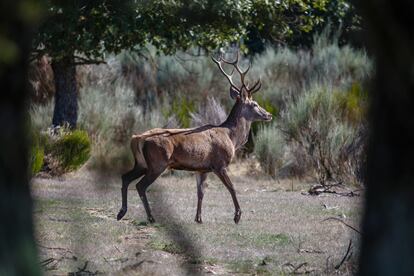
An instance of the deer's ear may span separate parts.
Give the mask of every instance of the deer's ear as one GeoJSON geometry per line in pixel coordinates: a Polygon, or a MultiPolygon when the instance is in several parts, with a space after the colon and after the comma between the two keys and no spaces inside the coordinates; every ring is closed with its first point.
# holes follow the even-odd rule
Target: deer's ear
{"type": "Polygon", "coordinates": [[[238,90],[237,90],[232,87],[230,87],[230,95],[232,99],[237,100],[235,99],[240,98],[240,94],[238,90]]]}

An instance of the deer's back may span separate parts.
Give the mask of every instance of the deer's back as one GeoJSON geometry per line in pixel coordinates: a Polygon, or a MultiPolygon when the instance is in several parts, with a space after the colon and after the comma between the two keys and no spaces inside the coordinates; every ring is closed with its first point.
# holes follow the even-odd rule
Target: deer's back
{"type": "Polygon", "coordinates": [[[145,159],[147,166],[155,168],[164,166],[175,169],[198,171],[210,171],[215,168],[226,167],[230,162],[234,155],[234,147],[225,128],[213,126],[204,126],[204,127],[189,129],[155,129],[150,132],[143,133],[138,139],[133,137],[137,145],[134,151],[141,155],[141,159],[145,159]]]}

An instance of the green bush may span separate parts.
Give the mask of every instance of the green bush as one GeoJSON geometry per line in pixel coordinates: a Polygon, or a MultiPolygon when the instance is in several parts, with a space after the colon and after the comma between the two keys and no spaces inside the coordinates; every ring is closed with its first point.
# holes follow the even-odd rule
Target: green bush
{"type": "Polygon", "coordinates": [[[275,178],[277,170],[283,165],[283,158],[285,150],[285,143],[284,138],[280,132],[274,125],[261,127],[256,136],[256,142],[254,152],[262,168],[265,172],[275,178]]]}
{"type": "Polygon", "coordinates": [[[174,116],[175,115],[176,116],[178,120],[180,125],[184,128],[186,128],[190,127],[191,119],[191,115],[195,110],[195,106],[194,102],[183,97],[181,98],[175,98],[172,102],[170,111],[165,115],[167,115],[166,117],[174,116]]]}
{"type": "Polygon", "coordinates": [[[44,148],[40,145],[37,143],[36,143],[32,145],[30,155],[30,162],[29,162],[32,176],[33,175],[36,175],[41,169],[43,165],[44,161],[44,148]]]}
{"type": "Polygon", "coordinates": [[[338,104],[344,114],[345,119],[352,124],[356,125],[361,124],[366,116],[367,107],[368,99],[368,94],[366,90],[364,90],[361,84],[355,81],[350,88],[344,91],[337,91],[335,96],[338,104]]]}
{"type": "Polygon", "coordinates": [[[29,154],[29,171],[32,176],[33,176],[40,172],[40,171],[45,163],[45,156],[49,144],[47,136],[43,134],[35,128],[32,125],[30,133],[31,133],[31,140],[29,154]]]}
{"type": "Polygon", "coordinates": [[[74,170],[78,168],[88,160],[90,156],[91,147],[91,143],[88,135],[86,131],[78,130],[73,130],[75,131],[64,133],[52,146],[52,153],[61,163],[61,165],[64,169],[66,171],[74,170]]]}

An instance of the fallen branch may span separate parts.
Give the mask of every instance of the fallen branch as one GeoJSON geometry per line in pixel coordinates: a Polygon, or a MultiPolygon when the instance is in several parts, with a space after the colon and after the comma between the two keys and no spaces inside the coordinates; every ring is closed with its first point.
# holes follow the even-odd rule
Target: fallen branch
{"type": "Polygon", "coordinates": [[[308,263],[306,262],[304,263],[302,263],[297,266],[292,272],[292,273],[296,274],[299,269],[304,266],[308,265],[308,263]]]}
{"type": "Polygon", "coordinates": [[[344,185],[341,183],[337,183],[339,184],[325,185],[315,185],[310,188],[307,194],[305,193],[302,194],[307,195],[319,195],[323,193],[334,194],[338,195],[339,196],[345,196],[349,197],[360,196],[360,194],[356,192],[362,190],[360,189],[348,192],[338,192],[334,190],[330,190],[335,187],[340,187],[344,185]]]}
{"type": "Polygon", "coordinates": [[[339,206],[333,206],[331,207],[324,203],[322,203],[322,205],[325,209],[330,210],[335,209],[339,209],[339,206]]]}
{"type": "Polygon", "coordinates": [[[69,253],[72,253],[72,251],[68,249],[64,248],[56,247],[48,247],[38,244],[37,245],[37,246],[45,249],[54,250],[60,250],[65,251],[69,253]]]}
{"type": "Polygon", "coordinates": [[[316,271],[314,270],[316,269],[305,269],[304,271],[300,271],[298,270],[308,265],[307,261],[296,266],[291,263],[285,263],[283,266],[291,267],[292,269],[292,271],[288,274],[309,274],[316,271]]]}
{"type": "Polygon", "coordinates": [[[357,229],[354,227],[346,223],[342,220],[338,218],[334,217],[329,217],[325,219],[321,222],[324,222],[330,220],[335,220],[340,222],[346,226],[353,230],[361,235],[362,235],[362,232],[357,229]]]}
{"type": "Polygon", "coordinates": [[[339,264],[335,266],[335,269],[338,270],[345,261],[351,249],[352,245],[352,240],[350,240],[348,246],[346,253],[339,264]]]}
{"type": "Polygon", "coordinates": [[[78,271],[74,272],[72,272],[68,273],[69,276],[84,275],[98,275],[100,272],[97,270],[94,272],[87,270],[87,267],[89,263],[88,261],[85,261],[85,263],[83,267],[81,268],[78,267],[78,271]]]}
{"type": "Polygon", "coordinates": [[[326,252],[323,251],[310,248],[300,248],[298,251],[298,253],[307,253],[322,254],[326,252]]]}
{"type": "Polygon", "coordinates": [[[46,259],[40,262],[39,264],[42,266],[46,266],[55,261],[57,259],[51,258],[47,258],[49,259],[46,259]]]}

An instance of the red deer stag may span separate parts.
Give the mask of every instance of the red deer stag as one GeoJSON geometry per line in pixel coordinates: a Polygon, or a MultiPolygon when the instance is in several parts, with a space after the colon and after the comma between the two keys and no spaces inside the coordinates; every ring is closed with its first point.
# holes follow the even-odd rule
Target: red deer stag
{"type": "Polygon", "coordinates": [[[257,104],[251,96],[261,88],[260,78],[251,88],[245,81],[245,77],[251,66],[243,71],[238,64],[238,54],[234,62],[225,60],[221,55],[218,60],[212,58],[229,82],[230,86],[230,96],[236,101],[227,119],[220,125],[207,125],[200,127],[185,129],[162,129],[158,128],[147,131],[139,135],[132,135],[131,147],[135,160],[135,165],[133,169],[122,176],[122,207],[117,216],[118,221],[127,213],[127,192],[130,182],[142,176],[144,177],[137,183],[136,187],[145,209],[149,221],[154,222],[146,196],[146,189],[168,168],[178,170],[197,171],[197,189],[198,201],[195,221],[202,224],[201,209],[204,192],[204,184],[208,173],[213,172],[218,176],[230,193],[235,207],[234,222],[238,223],[241,216],[241,211],[233,185],[227,173],[227,168],[234,156],[236,150],[246,143],[252,121],[271,121],[272,115],[257,104]],[[236,86],[232,79],[234,68],[240,76],[240,87],[236,86]],[[234,67],[230,75],[223,70],[223,64],[228,64],[234,67]]]}

